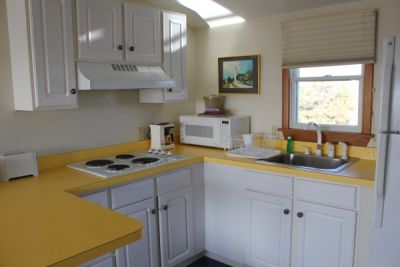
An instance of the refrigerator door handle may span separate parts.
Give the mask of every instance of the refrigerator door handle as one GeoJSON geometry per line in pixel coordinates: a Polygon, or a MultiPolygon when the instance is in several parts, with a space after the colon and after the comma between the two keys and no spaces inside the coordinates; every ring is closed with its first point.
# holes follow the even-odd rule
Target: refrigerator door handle
{"type": "Polygon", "coordinates": [[[385,189],[386,164],[387,147],[388,134],[380,134],[378,137],[378,156],[375,177],[376,186],[375,213],[375,224],[377,228],[381,228],[383,221],[383,216],[385,189]]]}
{"type": "Polygon", "coordinates": [[[383,132],[389,132],[389,124],[390,100],[392,81],[392,76],[394,60],[394,51],[395,37],[392,37],[385,39],[385,56],[383,65],[384,65],[382,77],[381,90],[381,101],[380,105],[381,109],[380,122],[379,128],[381,129],[382,133],[378,135],[378,150],[377,165],[375,175],[376,188],[375,211],[375,226],[381,229],[383,221],[383,216],[385,192],[385,180],[386,170],[387,152],[388,134],[383,132]]]}
{"type": "Polygon", "coordinates": [[[386,134],[391,134],[400,135],[400,131],[382,131],[379,133],[386,134]]]}

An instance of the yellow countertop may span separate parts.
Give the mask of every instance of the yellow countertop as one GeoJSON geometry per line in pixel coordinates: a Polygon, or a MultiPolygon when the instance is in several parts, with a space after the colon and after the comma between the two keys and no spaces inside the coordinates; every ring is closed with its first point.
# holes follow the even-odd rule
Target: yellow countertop
{"type": "Polygon", "coordinates": [[[141,235],[142,224],[138,221],[97,205],[75,196],[83,193],[93,191],[179,168],[202,162],[215,163],[318,179],[364,186],[374,186],[374,178],[375,161],[360,159],[341,172],[336,174],[318,173],[258,164],[253,160],[227,157],[222,150],[216,149],[182,145],[177,145],[174,153],[189,156],[185,160],[109,179],[104,179],[65,167],[69,163],[107,156],[119,153],[126,153],[145,149],[149,142],[136,142],[132,143],[43,157],[38,157],[39,171],[40,176],[20,179],[9,182],[0,182],[0,209],[1,213],[0,226],[0,266],[14,267],[29,266],[74,266],[108,252],[139,239],[141,235]]]}

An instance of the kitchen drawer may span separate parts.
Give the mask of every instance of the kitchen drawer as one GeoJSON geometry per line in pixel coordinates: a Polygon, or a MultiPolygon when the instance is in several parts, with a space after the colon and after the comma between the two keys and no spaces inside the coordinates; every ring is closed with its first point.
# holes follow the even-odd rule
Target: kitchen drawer
{"type": "Polygon", "coordinates": [[[106,190],[103,190],[101,191],[81,196],[82,198],[107,208],[109,207],[108,200],[108,195],[106,190]]]}
{"type": "Polygon", "coordinates": [[[158,176],[156,180],[158,193],[159,195],[162,194],[174,191],[178,189],[184,188],[190,186],[191,186],[191,174],[190,169],[185,169],[177,171],[165,175],[159,176],[158,176]]]}
{"type": "Polygon", "coordinates": [[[339,207],[352,209],[356,209],[357,199],[357,188],[353,186],[340,185],[321,182],[304,180],[297,180],[295,183],[295,197],[302,200],[307,201],[339,207]]]}
{"type": "Polygon", "coordinates": [[[79,267],[111,267],[115,266],[115,256],[111,253],[109,253],[104,255],[89,261],[83,264],[78,266],[79,267]]]}
{"type": "Polygon", "coordinates": [[[114,209],[130,204],[134,203],[153,197],[154,195],[153,179],[148,179],[128,184],[117,187],[111,189],[111,205],[112,209],[114,209]]]}
{"type": "Polygon", "coordinates": [[[268,173],[251,171],[247,170],[245,175],[246,175],[245,185],[248,190],[264,193],[273,194],[283,195],[291,197],[293,193],[293,178],[291,177],[273,174],[268,173]]]}

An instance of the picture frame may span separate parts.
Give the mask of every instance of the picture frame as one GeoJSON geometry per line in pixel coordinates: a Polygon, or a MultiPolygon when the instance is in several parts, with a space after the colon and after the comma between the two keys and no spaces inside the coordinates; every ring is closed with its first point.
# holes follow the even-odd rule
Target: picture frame
{"type": "Polygon", "coordinates": [[[260,92],[259,88],[260,84],[260,55],[249,55],[245,56],[241,56],[225,57],[218,58],[218,70],[219,92],[221,94],[259,94],[260,92]]]}

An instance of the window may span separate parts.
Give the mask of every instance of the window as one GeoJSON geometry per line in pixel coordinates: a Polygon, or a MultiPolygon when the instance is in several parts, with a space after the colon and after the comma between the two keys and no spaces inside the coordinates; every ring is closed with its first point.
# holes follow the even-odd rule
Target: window
{"type": "Polygon", "coordinates": [[[349,145],[360,146],[367,146],[369,139],[374,136],[371,133],[372,109],[372,96],[374,64],[357,64],[353,65],[347,65],[319,67],[302,67],[294,69],[282,68],[282,128],[279,129],[285,137],[292,136],[295,140],[302,141],[315,142],[315,131],[304,131],[307,122],[314,121],[321,124],[323,132],[323,142],[331,142],[346,141],[349,145]]]}
{"type": "Polygon", "coordinates": [[[318,67],[297,68],[291,70],[291,79],[290,128],[304,129],[308,122],[313,121],[321,125],[322,129],[331,131],[352,132],[356,132],[360,133],[362,130],[362,121],[364,68],[362,64],[354,65],[342,65],[318,67]]]}

